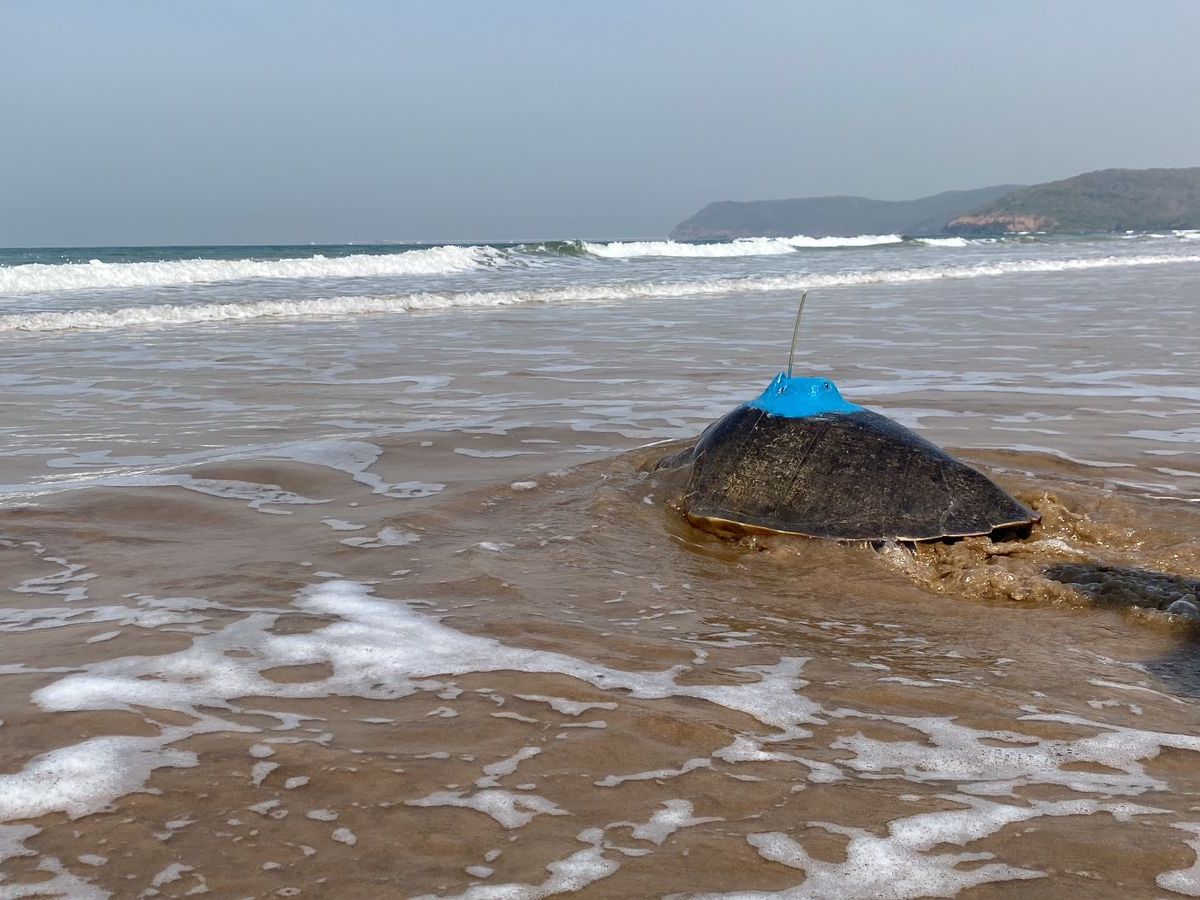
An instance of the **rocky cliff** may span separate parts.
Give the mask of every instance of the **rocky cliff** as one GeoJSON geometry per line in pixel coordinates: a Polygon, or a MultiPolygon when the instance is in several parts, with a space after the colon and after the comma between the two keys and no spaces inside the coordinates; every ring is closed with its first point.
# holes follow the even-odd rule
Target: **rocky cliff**
{"type": "Polygon", "coordinates": [[[1006,233],[1039,232],[1053,230],[1057,224],[1056,220],[1045,216],[997,212],[983,214],[973,213],[956,217],[945,226],[945,231],[954,234],[973,234],[977,235],[1006,233]]]}

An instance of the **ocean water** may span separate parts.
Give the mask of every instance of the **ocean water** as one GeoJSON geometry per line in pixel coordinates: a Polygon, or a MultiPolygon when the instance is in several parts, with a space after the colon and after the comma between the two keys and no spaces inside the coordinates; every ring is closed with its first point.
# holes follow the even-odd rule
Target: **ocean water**
{"type": "Polygon", "coordinates": [[[0,250],[0,578],[0,896],[546,897],[550,896],[1012,897],[1200,895],[1200,674],[1195,625],[1163,610],[1200,586],[1200,233],[913,240],[894,235],[698,244],[646,241],[417,245],[0,250]],[[796,368],[835,379],[846,398],[888,414],[978,466],[1044,517],[1027,540],[879,548],[794,539],[720,540],[689,527],[674,507],[681,479],[652,465],[761,388],[784,366],[799,291],[809,290],[796,368]]]}

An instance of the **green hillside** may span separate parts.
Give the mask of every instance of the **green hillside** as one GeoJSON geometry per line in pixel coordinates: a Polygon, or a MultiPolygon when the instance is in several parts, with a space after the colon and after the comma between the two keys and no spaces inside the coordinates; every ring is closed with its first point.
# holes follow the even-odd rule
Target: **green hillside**
{"type": "Polygon", "coordinates": [[[880,201],[861,197],[837,196],[765,201],[723,201],[710,204],[674,228],[670,237],[682,240],[709,240],[756,236],[783,237],[798,235],[820,236],[848,236],[864,234],[886,234],[929,235],[938,234],[949,219],[1011,192],[1013,184],[966,191],[952,191],[910,201],[880,201]]]}
{"type": "Polygon", "coordinates": [[[1109,169],[1091,172],[1058,181],[1018,189],[948,221],[946,232],[958,234],[996,233],[1014,231],[1055,231],[1066,232],[1147,231],[1200,228],[1200,168],[1171,169],[1109,169]]]}

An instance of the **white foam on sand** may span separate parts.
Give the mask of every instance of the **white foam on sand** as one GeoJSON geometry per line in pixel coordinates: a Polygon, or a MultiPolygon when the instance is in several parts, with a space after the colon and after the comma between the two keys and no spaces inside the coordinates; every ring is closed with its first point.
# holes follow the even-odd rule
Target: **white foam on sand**
{"type": "Polygon", "coordinates": [[[318,504],[326,501],[307,498],[273,485],[231,480],[197,478],[184,474],[151,476],[128,476],[111,480],[108,485],[126,487],[175,486],[214,497],[247,501],[249,508],[275,514],[289,514],[285,511],[271,508],[274,504],[293,505],[318,504]]]}
{"type": "Polygon", "coordinates": [[[476,792],[458,791],[439,791],[419,799],[407,801],[407,805],[419,807],[449,806],[474,810],[493,818],[507,830],[525,826],[537,815],[561,816],[569,814],[547,798],[525,792],[518,794],[499,788],[500,779],[515,772],[521,763],[540,754],[541,748],[527,745],[509,757],[484,766],[482,776],[475,781],[476,792]]]}
{"type": "Polygon", "coordinates": [[[695,817],[693,804],[689,800],[679,799],[665,801],[663,809],[656,811],[646,823],[633,824],[631,836],[636,839],[650,841],[660,846],[665,840],[680,829],[712,822],[725,821],[719,817],[695,817]]]}
{"type": "Polygon", "coordinates": [[[1011,824],[1049,816],[1091,815],[1103,811],[1125,821],[1131,816],[1161,811],[1146,807],[1081,800],[1052,802],[1036,801],[1029,806],[1001,804],[977,798],[950,796],[941,799],[967,805],[964,809],[919,814],[891,821],[885,837],[864,829],[823,822],[811,822],[807,825],[849,838],[845,861],[833,863],[811,857],[799,842],[787,834],[776,832],[750,835],[746,840],[767,860],[802,870],[806,877],[799,885],[776,892],[762,891],[696,895],[700,897],[750,898],[796,898],[868,897],[898,899],[930,897],[953,897],[963,890],[983,884],[1043,877],[1043,872],[991,862],[992,854],[965,852],[930,852],[942,845],[962,846],[993,834],[1011,824]]]}
{"type": "Polygon", "coordinates": [[[508,458],[526,455],[536,455],[534,451],[506,450],[466,448],[454,448],[454,453],[474,458],[484,459],[497,458],[508,458]]]}
{"type": "Polygon", "coordinates": [[[476,786],[482,788],[495,787],[499,782],[500,777],[513,774],[517,769],[520,763],[538,755],[542,752],[541,748],[534,746],[528,746],[522,748],[513,755],[497,762],[485,766],[483,770],[485,775],[476,781],[476,786]]]}
{"type": "Polygon", "coordinates": [[[122,488],[177,487],[214,497],[245,501],[249,507],[261,512],[275,514],[288,514],[286,510],[275,509],[273,505],[299,505],[324,503],[329,501],[308,498],[272,485],[232,480],[198,478],[185,474],[148,474],[111,474],[65,479],[57,479],[18,485],[0,485],[0,496],[29,497],[100,487],[122,488]]]}
{"type": "Polygon", "coordinates": [[[24,841],[40,832],[40,829],[32,825],[0,825],[0,864],[14,857],[35,855],[33,851],[24,846],[24,841]]]}
{"type": "Polygon", "coordinates": [[[1129,436],[1145,440],[1172,443],[1193,443],[1200,444],[1200,426],[1187,428],[1182,428],[1170,431],[1164,430],[1136,430],[1128,432],[1129,436]]]}
{"type": "MultiPolygon", "coordinates": [[[[572,893],[610,876],[619,870],[621,864],[605,857],[605,834],[602,829],[592,828],[579,833],[577,839],[589,846],[565,858],[549,863],[546,868],[550,876],[539,884],[476,885],[457,895],[440,895],[445,900],[535,900],[565,893],[572,893]]],[[[412,900],[435,900],[439,895],[422,895],[412,900]]]]}
{"type": "MultiPolygon", "coordinates": [[[[616,822],[600,827],[587,829],[577,835],[577,839],[589,847],[545,866],[550,876],[540,884],[535,885],[515,883],[473,886],[457,895],[439,895],[445,900],[535,900],[559,894],[574,893],[619,871],[620,862],[605,856],[605,851],[614,851],[626,857],[644,856],[648,851],[637,848],[623,847],[608,839],[608,832],[630,828],[634,839],[661,845],[673,834],[682,829],[723,820],[718,818],[693,816],[693,805],[689,800],[669,800],[644,823],[616,822]]],[[[433,900],[435,895],[425,895],[414,900],[433,900]]]]}
{"type": "Polygon", "coordinates": [[[1185,842],[1197,855],[1196,861],[1188,869],[1173,870],[1159,874],[1156,878],[1156,883],[1163,889],[1187,896],[1200,897],[1200,823],[1177,823],[1173,827],[1193,835],[1198,835],[1185,842]]]}
{"type": "Polygon", "coordinates": [[[612,710],[617,709],[617,704],[609,702],[595,702],[575,701],[566,698],[527,694],[517,694],[517,698],[532,702],[546,703],[554,710],[562,714],[576,717],[591,709],[612,710]]]}
{"type": "Polygon", "coordinates": [[[207,617],[197,613],[180,611],[173,607],[163,607],[152,598],[146,598],[136,607],[110,605],[91,607],[47,607],[28,609],[16,607],[0,608],[0,633],[25,632],[76,625],[101,623],[169,630],[193,630],[192,626],[205,621],[207,617]]]}
{"type": "Polygon", "coordinates": [[[341,539],[340,543],[353,547],[364,548],[399,547],[413,544],[420,540],[418,535],[410,531],[406,531],[389,526],[382,528],[376,535],[341,539]]]}
{"type": "MultiPolygon", "coordinates": [[[[276,613],[251,613],[213,633],[197,635],[189,648],[171,654],[103,660],[37,690],[32,699],[46,711],[169,709],[194,717],[195,725],[165,727],[160,738],[101,737],[39,757],[20,772],[0,777],[0,820],[38,815],[57,809],[80,816],[143,786],[153,768],[195,764],[195,756],[168,749],[168,745],[194,733],[217,729],[255,731],[217,717],[212,711],[241,711],[237,697],[308,698],[334,695],[396,700],[419,691],[442,691],[448,686],[434,677],[481,672],[511,671],[568,675],[602,690],[620,690],[639,700],[689,696],[748,714],[764,724],[784,728],[815,720],[818,706],[796,692],[803,660],[786,659],[773,666],[751,666],[740,670],[760,678],[756,683],[729,685],[677,684],[681,670],[626,672],[557,653],[512,647],[491,639],[463,634],[403,604],[371,597],[368,586],[333,580],[303,591],[294,604],[299,610],[336,618],[329,626],[306,634],[272,634],[276,613]],[[325,663],[334,671],[326,680],[278,684],[261,673],[271,667],[325,663]]],[[[257,711],[278,717],[284,726],[298,722],[295,715],[257,711]]],[[[486,801],[499,809],[505,802],[495,795],[486,801]]]]}
{"type": "Polygon", "coordinates": [[[1166,782],[1147,773],[1141,761],[1157,756],[1165,748],[1200,752],[1200,737],[1119,727],[1072,716],[1030,713],[1021,720],[1056,722],[1098,729],[1096,734],[1074,740],[1038,738],[1011,731],[981,731],[946,718],[863,715],[867,719],[890,722],[910,728],[922,738],[911,742],[881,741],[859,733],[837,739],[831,747],[854,754],[842,764],[859,773],[882,777],[898,770],[906,780],[925,783],[954,782],[968,795],[1012,796],[1018,787],[1035,784],[1060,786],[1079,793],[1132,796],[1167,789],[1166,782]],[[1095,763],[1104,767],[1104,772],[1061,768],[1068,763],[1095,763]]]}
{"type": "Polygon", "coordinates": [[[508,830],[525,826],[537,815],[563,816],[569,814],[551,801],[536,795],[525,793],[518,794],[500,789],[486,789],[469,794],[461,791],[439,791],[419,799],[407,801],[408,806],[423,807],[448,806],[471,809],[489,816],[508,830]]]}
{"type": "Polygon", "coordinates": [[[665,768],[622,775],[609,775],[593,783],[598,787],[616,787],[631,781],[661,781],[675,778],[700,769],[707,769],[712,767],[713,763],[709,757],[697,757],[688,760],[677,768],[665,768]]]}
{"type": "MultiPolygon", "coordinates": [[[[328,622],[306,633],[275,633],[280,611],[243,610],[244,617],[193,637],[189,648],[161,655],[121,657],[87,664],[34,692],[31,700],[45,712],[160,709],[190,717],[186,725],[160,725],[157,736],[98,736],[41,754],[0,779],[0,823],[62,812],[77,818],[101,810],[125,794],[144,790],[156,768],[201,766],[205,760],[173,746],[199,734],[221,732],[227,741],[242,733],[259,767],[275,742],[328,738],[263,736],[262,727],[239,724],[234,715],[274,718],[277,730],[297,729],[306,719],[271,701],[339,696],[394,701],[423,691],[444,698],[456,689],[447,679],[474,673],[505,672],[570,677],[593,690],[620,693],[600,704],[538,694],[516,695],[572,717],[601,704],[604,708],[686,698],[743,714],[756,726],[717,750],[658,770],[611,776],[596,783],[607,789],[632,781],[676,779],[684,786],[699,772],[722,772],[747,764],[788,767],[782,775],[798,784],[882,780],[938,785],[948,809],[894,819],[885,835],[834,823],[811,823],[848,838],[847,859],[836,864],[813,858],[804,850],[802,837],[766,833],[749,839],[764,857],[804,870],[808,878],[780,896],[945,896],[977,884],[1036,877],[1042,873],[974,853],[946,852],[944,844],[964,846],[1013,824],[1043,817],[1110,814],[1120,819],[1162,811],[1120,800],[1170,790],[1165,778],[1149,773],[1144,764],[1167,749],[1200,754],[1200,737],[1140,730],[1029,708],[1018,721],[1061,723],[1090,733],[1083,737],[1052,739],[1011,731],[975,730],[949,718],[885,716],[844,709],[828,710],[804,696],[803,659],[785,658],[774,664],[739,667],[734,684],[695,684],[697,671],[683,665],[657,671],[627,671],[555,652],[522,648],[462,632],[405,603],[373,597],[370,587],[345,580],[309,586],[294,599],[293,609],[328,622]],[[277,682],[262,674],[272,668],[322,664],[330,675],[315,681],[277,682]],[[847,731],[856,718],[911,730],[912,740],[883,740],[847,731]],[[1048,786],[1077,796],[1055,801],[1029,800],[1026,789],[1048,786]],[[813,746],[814,730],[836,721],[840,736],[824,747],[813,746]],[[833,754],[825,761],[809,760],[792,752],[798,745],[833,754]]],[[[638,855],[653,850],[623,848],[606,838],[606,828],[633,828],[633,838],[656,846],[680,829],[708,825],[682,797],[655,811],[644,823],[616,823],[581,833],[585,848],[548,866],[549,877],[538,885],[505,885],[499,894],[472,887],[462,897],[541,897],[578,888],[614,873],[620,865],[606,854],[638,855]]],[[[538,817],[570,815],[553,797],[530,793],[531,778],[509,791],[501,783],[530,760],[554,753],[553,745],[525,742],[505,757],[486,764],[476,782],[408,799],[412,807],[455,807],[488,816],[505,829],[519,829],[538,817]]],[[[0,851],[21,854],[30,830],[0,825],[0,851]]],[[[1163,873],[1166,889],[1185,884],[1191,870],[1163,873]]],[[[461,719],[449,718],[436,727],[457,728],[461,719]]]]}
{"type": "Polygon", "coordinates": [[[61,596],[66,603],[86,601],[88,597],[88,582],[97,576],[93,573],[87,572],[82,564],[71,563],[63,558],[44,556],[44,548],[40,545],[30,545],[44,561],[61,567],[58,572],[26,579],[11,590],[17,593],[61,596]]]}
{"type": "Polygon", "coordinates": [[[324,518],[321,522],[336,531],[355,531],[363,529],[366,526],[353,523],[344,520],[333,518],[324,518]]]}
{"type": "Polygon", "coordinates": [[[300,496],[277,486],[231,480],[203,479],[171,471],[186,466],[258,460],[283,460],[325,467],[348,474],[355,481],[368,487],[375,493],[398,499],[410,499],[431,496],[444,490],[445,484],[414,482],[389,483],[371,470],[384,452],[378,446],[364,441],[330,439],[272,444],[250,445],[160,456],[112,456],[107,451],[53,459],[46,462],[50,468],[99,469],[100,473],[20,484],[0,485],[0,496],[19,497],[36,496],[97,487],[138,487],[177,486],[214,496],[247,501],[251,507],[264,512],[284,512],[269,507],[278,504],[315,504],[329,502],[300,496]]]}
{"type": "MultiPolygon", "coordinates": [[[[198,763],[194,753],[167,748],[161,737],[113,737],[95,738],[47,752],[34,758],[20,772],[0,775],[0,821],[33,818],[53,812],[63,812],[75,818],[97,811],[121,796],[142,789],[153,769],[164,767],[191,767],[198,763]]],[[[188,736],[189,728],[168,729],[175,740],[188,736]]]]}
{"type": "Polygon", "coordinates": [[[431,496],[443,490],[446,485],[420,482],[388,483],[369,469],[381,458],[382,450],[376,445],[360,441],[324,440],[293,443],[268,448],[260,458],[288,459],[297,462],[323,466],[349,474],[355,481],[371,488],[375,493],[394,498],[407,499],[431,496]]]}
{"type": "MultiPolygon", "coordinates": [[[[6,900],[25,897],[67,897],[73,900],[103,900],[110,897],[110,893],[67,871],[60,859],[50,856],[41,856],[36,869],[41,873],[48,873],[50,877],[43,877],[31,884],[0,883],[0,896],[6,900]]],[[[16,856],[36,855],[24,845],[24,841],[40,832],[38,828],[29,825],[9,826],[0,825],[0,864],[16,856]]],[[[97,856],[83,855],[78,858],[82,864],[96,866],[106,864],[107,858],[97,856]]]]}

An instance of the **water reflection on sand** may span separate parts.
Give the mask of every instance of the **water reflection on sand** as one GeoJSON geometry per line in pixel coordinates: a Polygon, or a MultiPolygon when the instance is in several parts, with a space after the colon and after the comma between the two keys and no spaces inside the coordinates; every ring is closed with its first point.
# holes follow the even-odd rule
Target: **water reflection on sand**
{"type": "Polygon", "coordinates": [[[709,421],[762,388],[785,356],[792,298],[773,294],[323,321],[3,338],[7,410],[0,461],[0,550],[7,593],[0,619],[0,895],[277,895],[535,897],[586,889],[592,896],[781,891],[783,896],[1043,896],[1075,890],[1097,897],[1200,892],[1197,667],[1191,625],[1160,610],[1200,580],[1200,414],[1196,265],[1010,276],[964,283],[846,288],[812,296],[800,363],[837,380],[845,396],[888,413],[978,465],[1045,516],[1030,540],[1009,546],[970,540],[911,552],[778,539],[732,545],[691,530],[668,506],[678,486],[649,463],[709,421]]]}

